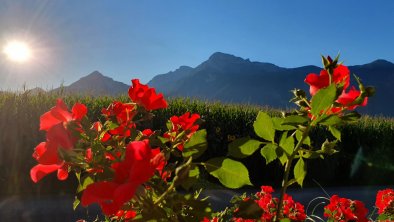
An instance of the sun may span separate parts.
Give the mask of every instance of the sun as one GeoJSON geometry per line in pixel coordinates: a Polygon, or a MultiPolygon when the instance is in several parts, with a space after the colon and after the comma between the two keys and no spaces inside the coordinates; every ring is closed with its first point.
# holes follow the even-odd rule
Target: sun
{"type": "Polygon", "coordinates": [[[17,40],[9,42],[4,46],[3,51],[3,53],[12,61],[20,63],[23,63],[29,61],[31,57],[31,50],[29,46],[26,42],[20,41],[15,41],[17,40]]]}

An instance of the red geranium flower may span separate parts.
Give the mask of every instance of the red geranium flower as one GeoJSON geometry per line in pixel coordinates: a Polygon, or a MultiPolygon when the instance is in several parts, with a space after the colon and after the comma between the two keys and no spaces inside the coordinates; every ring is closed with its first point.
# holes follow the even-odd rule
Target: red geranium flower
{"type": "Polygon", "coordinates": [[[199,127],[200,126],[196,124],[196,121],[201,117],[197,114],[194,114],[190,115],[190,112],[187,112],[181,116],[172,116],[170,119],[171,125],[172,127],[169,132],[165,133],[163,136],[166,138],[170,139],[170,141],[174,143],[180,133],[185,132],[184,137],[179,139],[182,141],[176,141],[177,143],[178,142],[177,148],[181,151],[183,151],[184,146],[184,142],[185,142],[197,131],[199,127]]]}
{"type": "Polygon", "coordinates": [[[67,129],[67,124],[72,121],[79,122],[87,114],[87,109],[85,105],[77,103],[73,107],[71,112],[68,111],[67,107],[61,99],[58,99],[55,107],[51,108],[51,110],[43,114],[40,118],[40,129],[47,131],[47,141],[39,144],[35,149],[33,156],[38,162],[39,164],[32,168],[30,172],[31,179],[35,182],[37,182],[42,179],[46,175],[55,171],[58,171],[58,180],[66,180],[68,176],[68,166],[58,155],[58,149],[61,148],[69,151],[74,146],[76,139],[72,137],[70,130],[67,129]]]}
{"type": "Polygon", "coordinates": [[[128,201],[133,197],[138,186],[150,179],[154,174],[155,170],[160,163],[159,161],[151,161],[160,152],[156,152],[150,148],[148,140],[142,141],[133,141],[127,146],[126,151],[125,159],[121,162],[114,163],[112,166],[115,172],[113,181],[103,181],[90,184],[83,193],[81,200],[83,207],[94,203],[99,203],[105,215],[113,215],[128,201]]]}
{"type": "Polygon", "coordinates": [[[389,216],[394,216],[394,190],[392,189],[384,189],[386,190],[382,190],[378,191],[376,198],[376,203],[375,201],[376,206],[378,209],[378,213],[381,214],[386,214],[389,216]]]}
{"type": "MultiPolygon", "coordinates": [[[[310,85],[310,93],[312,96],[316,94],[317,91],[328,86],[330,84],[329,81],[329,75],[327,71],[326,70],[322,70],[319,75],[312,73],[307,75],[306,79],[304,81],[308,84],[310,85]]],[[[343,65],[339,65],[333,70],[332,79],[333,83],[338,84],[343,83],[344,85],[344,90],[349,86],[350,82],[350,73],[349,69],[345,66],[343,65]]]]}
{"type": "Polygon", "coordinates": [[[129,89],[128,94],[132,101],[142,106],[147,110],[149,111],[158,109],[165,108],[168,106],[166,101],[164,99],[162,94],[156,94],[156,92],[154,88],[150,88],[146,85],[140,83],[138,79],[133,79],[132,81],[132,85],[129,89]]]}
{"type": "Polygon", "coordinates": [[[116,219],[120,221],[120,220],[131,221],[131,219],[132,219],[138,214],[135,211],[131,210],[119,210],[116,214],[116,219]]]}
{"type": "Polygon", "coordinates": [[[103,115],[107,117],[107,119],[115,118],[117,123],[121,125],[128,125],[132,120],[136,113],[134,110],[135,110],[135,106],[131,104],[127,104],[120,102],[116,101],[111,104],[106,109],[102,109],[102,111],[103,115]]]}
{"type": "MultiPolygon", "coordinates": [[[[349,110],[354,110],[358,105],[352,105],[352,104],[360,95],[360,91],[355,89],[355,87],[353,87],[347,92],[343,91],[343,92],[338,98],[337,102],[341,104],[347,108],[349,110]]],[[[361,106],[365,106],[367,105],[368,97],[365,97],[364,101],[360,104],[361,106]]]]}
{"type": "Polygon", "coordinates": [[[47,130],[54,126],[55,125],[62,123],[66,123],[71,121],[74,120],[80,121],[87,113],[87,109],[85,105],[78,103],[75,104],[72,109],[72,112],[69,112],[67,107],[64,102],[60,99],[58,99],[55,107],[51,108],[51,110],[43,114],[40,118],[40,130],[47,130]]]}
{"type": "Polygon", "coordinates": [[[115,122],[119,126],[115,128],[110,130],[104,134],[101,140],[103,142],[105,142],[109,140],[113,136],[117,136],[120,138],[128,137],[132,134],[131,133],[130,129],[135,128],[135,123],[132,121],[134,116],[136,115],[135,106],[133,105],[115,101],[106,108],[102,109],[102,113],[107,119],[108,120],[115,122]]]}
{"type": "Polygon", "coordinates": [[[357,200],[352,200],[344,198],[340,198],[338,195],[334,195],[330,198],[330,202],[329,205],[325,206],[324,210],[325,208],[324,216],[335,221],[339,221],[348,222],[353,221],[364,222],[368,222],[369,220],[367,218],[368,210],[367,210],[362,202],[357,200]]]}
{"type": "MultiPolygon", "coordinates": [[[[261,186],[261,191],[255,194],[255,201],[263,211],[259,221],[266,222],[271,222],[276,215],[277,206],[279,201],[278,198],[273,197],[272,194],[274,191],[271,186],[261,186]]],[[[301,221],[305,221],[306,215],[304,210],[304,206],[298,202],[295,202],[292,197],[286,194],[284,197],[283,206],[283,217],[295,222],[301,221]]],[[[258,220],[251,219],[233,218],[232,221],[239,222],[243,222],[256,221],[258,220]]]]}

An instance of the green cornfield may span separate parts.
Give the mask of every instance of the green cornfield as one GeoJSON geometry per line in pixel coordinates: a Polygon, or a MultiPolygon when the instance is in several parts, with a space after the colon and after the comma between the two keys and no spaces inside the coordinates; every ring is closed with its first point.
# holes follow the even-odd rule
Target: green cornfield
{"type": "MultiPolygon", "coordinates": [[[[55,105],[57,98],[62,98],[70,108],[77,101],[86,104],[89,110],[88,115],[92,121],[100,118],[101,108],[108,106],[113,100],[128,101],[128,96],[112,97],[98,97],[66,96],[59,94],[40,93],[36,94],[27,91],[22,93],[0,93],[0,197],[12,195],[28,195],[67,194],[75,192],[75,178],[71,177],[66,181],[57,181],[56,176],[52,174],[35,185],[30,179],[29,170],[37,163],[32,157],[34,147],[45,139],[44,133],[39,131],[39,119],[41,115],[55,105]]],[[[322,160],[311,160],[304,186],[317,186],[316,182],[329,186],[364,185],[392,185],[394,181],[394,164],[391,160],[394,156],[394,118],[364,116],[358,123],[342,126],[342,142],[338,145],[339,153],[322,160]]],[[[273,115],[280,115],[280,110],[248,105],[225,104],[187,99],[170,99],[168,109],[154,111],[155,116],[153,121],[142,127],[157,129],[163,129],[167,120],[173,115],[180,115],[187,111],[200,114],[203,120],[201,127],[207,129],[209,146],[205,154],[197,161],[219,156],[226,155],[228,143],[237,138],[249,135],[253,136],[253,122],[259,110],[263,110],[273,115]]],[[[249,169],[252,182],[256,187],[265,184],[279,187],[282,177],[282,169],[279,163],[273,162],[267,166],[258,152],[242,161],[249,169]]],[[[312,138],[318,145],[328,132],[321,128],[313,130],[312,138]]],[[[215,183],[215,179],[206,175],[205,179],[215,183]]]]}

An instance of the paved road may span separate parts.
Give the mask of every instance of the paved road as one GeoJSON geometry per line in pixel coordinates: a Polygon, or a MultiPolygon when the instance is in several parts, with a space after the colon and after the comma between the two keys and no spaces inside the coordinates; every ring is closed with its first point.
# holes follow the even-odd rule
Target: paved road
{"type": "MultiPolygon", "coordinates": [[[[44,222],[66,222],[75,221],[82,218],[92,222],[99,213],[99,209],[96,205],[87,209],[80,207],[75,211],[72,210],[73,197],[67,196],[62,197],[54,198],[46,198],[34,199],[15,197],[11,197],[0,201],[0,221],[12,221],[33,222],[37,221],[44,222]]],[[[324,189],[330,195],[338,194],[342,197],[359,200],[363,201],[368,209],[373,209],[377,190],[388,188],[394,188],[394,186],[388,186],[384,187],[338,187],[324,189]]],[[[205,196],[209,196],[214,210],[220,210],[226,207],[233,195],[237,195],[245,192],[250,193],[254,193],[258,190],[248,189],[244,189],[242,190],[207,190],[202,194],[205,196]]],[[[300,202],[306,206],[313,198],[328,196],[319,188],[310,188],[306,189],[290,189],[288,193],[293,196],[293,199],[300,202]]]]}

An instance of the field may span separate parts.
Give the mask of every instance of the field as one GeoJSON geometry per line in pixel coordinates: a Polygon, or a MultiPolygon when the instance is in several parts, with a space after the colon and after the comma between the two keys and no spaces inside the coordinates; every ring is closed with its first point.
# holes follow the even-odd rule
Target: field
{"type": "MultiPolygon", "coordinates": [[[[32,94],[28,92],[18,94],[12,93],[0,93],[0,197],[16,194],[31,195],[74,193],[76,184],[72,176],[67,182],[59,182],[53,174],[37,184],[32,183],[29,176],[30,168],[36,164],[32,156],[34,147],[44,139],[44,134],[38,130],[39,126],[39,117],[54,105],[58,97],[62,97],[69,106],[78,101],[87,105],[89,110],[88,116],[92,119],[100,118],[101,108],[106,107],[113,100],[127,101],[128,97],[124,96],[115,98],[107,97],[94,98],[90,97],[64,96],[57,94],[32,94]]],[[[389,185],[394,183],[394,165],[391,160],[394,155],[394,118],[364,116],[358,123],[341,127],[343,138],[339,146],[340,153],[328,157],[324,160],[315,160],[310,162],[305,186],[316,186],[315,181],[326,186],[367,185],[389,185]]],[[[263,107],[240,105],[227,105],[187,99],[170,99],[168,109],[155,111],[155,117],[151,123],[145,127],[156,129],[161,129],[170,116],[182,114],[186,111],[199,113],[204,121],[201,128],[207,128],[209,147],[200,160],[227,154],[227,144],[236,138],[248,135],[253,135],[252,125],[258,111],[263,109],[273,115],[279,115],[281,111],[263,107]]],[[[279,186],[282,175],[282,169],[278,163],[273,163],[267,166],[260,154],[256,153],[243,161],[249,169],[252,182],[257,186],[264,184],[279,186]]],[[[327,132],[323,129],[315,129],[312,134],[314,141],[321,142],[322,135],[327,132]]],[[[216,183],[215,179],[206,176],[205,180],[216,183]]]]}

